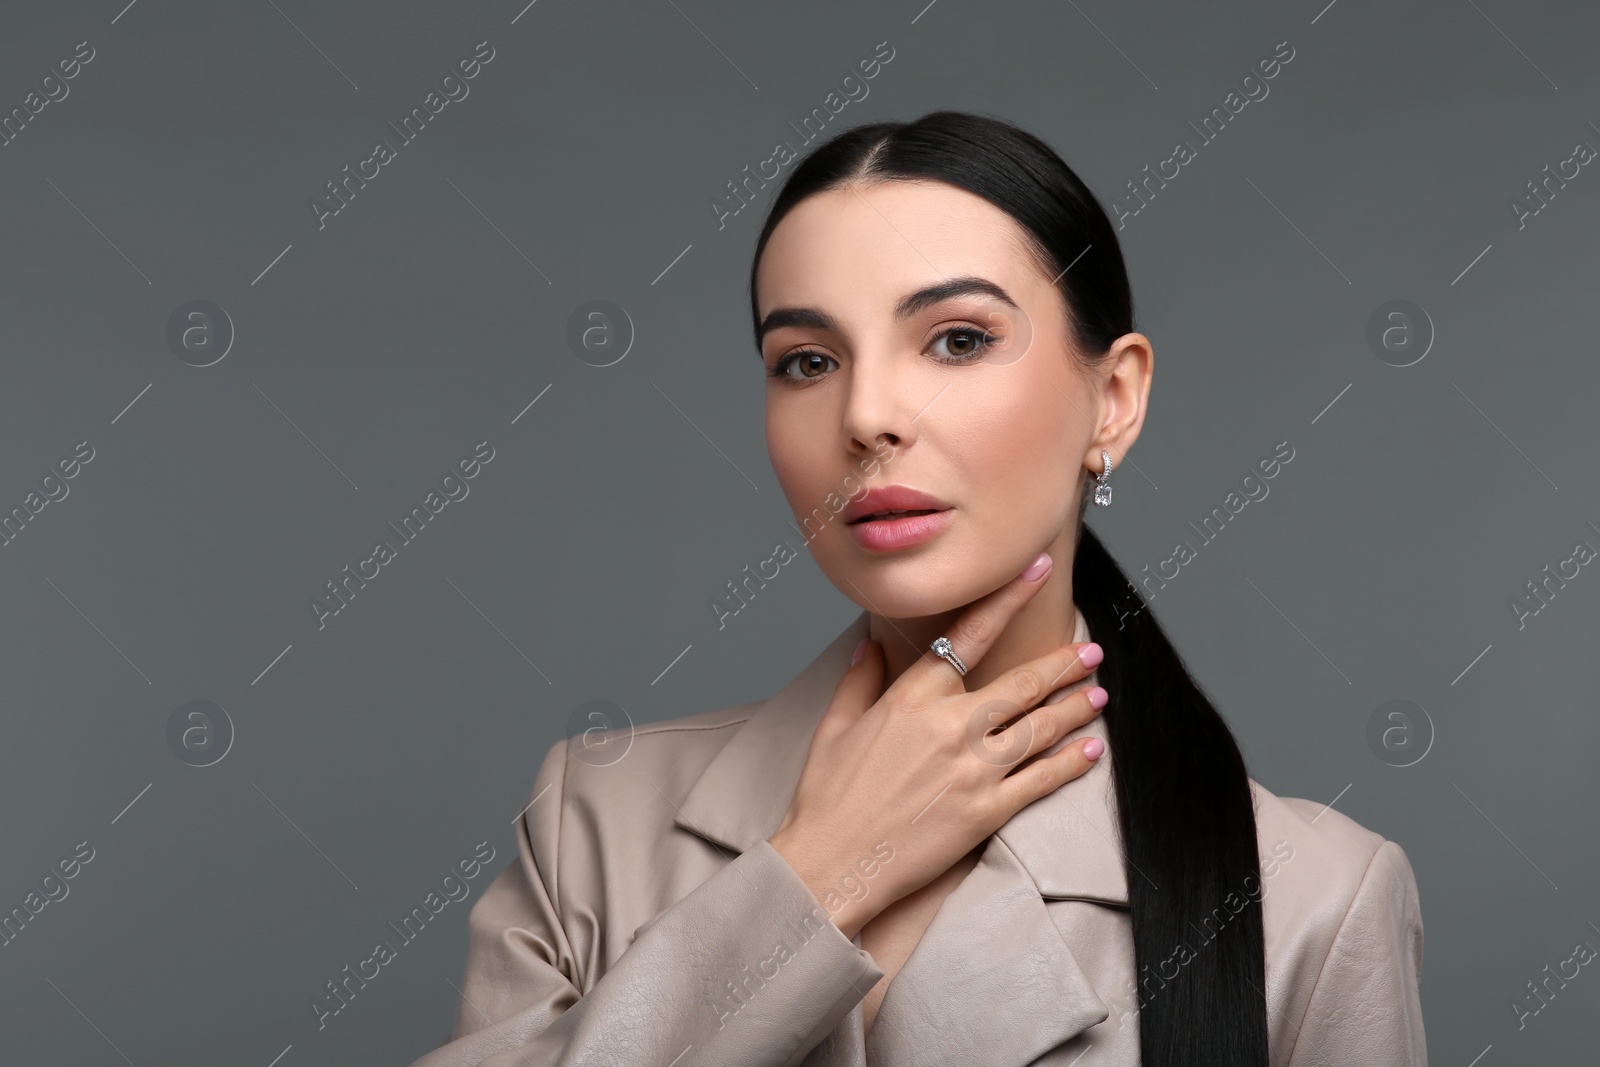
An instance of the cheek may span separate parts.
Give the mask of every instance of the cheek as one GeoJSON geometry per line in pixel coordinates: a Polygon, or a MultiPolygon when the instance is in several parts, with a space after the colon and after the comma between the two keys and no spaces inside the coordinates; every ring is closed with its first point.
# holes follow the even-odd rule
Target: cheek
{"type": "Polygon", "coordinates": [[[815,434],[806,433],[807,420],[794,407],[780,402],[769,402],[766,414],[765,433],[770,462],[786,497],[793,507],[799,507],[803,501],[812,501],[826,475],[820,470],[821,465],[807,458],[815,454],[815,434]]]}
{"type": "Polygon", "coordinates": [[[952,446],[944,451],[952,463],[960,468],[963,488],[970,494],[980,523],[987,529],[1017,524],[1053,523],[1069,510],[1075,472],[1069,436],[1071,409],[1049,384],[1040,384],[1038,388],[1011,394],[1001,402],[968,405],[957,425],[951,426],[952,446]]]}
{"type": "Polygon", "coordinates": [[[1051,382],[1020,379],[996,383],[1000,388],[971,391],[959,405],[951,405],[942,420],[948,440],[952,441],[951,458],[963,466],[969,479],[991,479],[1008,484],[1045,477],[1058,469],[1067,451],[1066,434],[1071,410],[1051,382]]]}

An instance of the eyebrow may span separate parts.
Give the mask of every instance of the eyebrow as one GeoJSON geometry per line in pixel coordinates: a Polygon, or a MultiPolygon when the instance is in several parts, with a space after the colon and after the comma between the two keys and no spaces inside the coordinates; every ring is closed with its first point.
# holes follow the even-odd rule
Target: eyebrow
{"type": "MultiPolygon", "coordinates": [[[[1020,306],[1002,287],[986,279],[975,276],[963,276],[919,289],[903,297],[895,307],[894,314],[897,321],[902,321],[919,312],[946,300],[961,296],[980,295],[991,297],[1020,312],[1020,306]]],[[[841,333],[839,322],[822,309],[815,307],[783,307],[772,310],[763,320],[757,334],[758,349],[768,332],[787,326],[803,326],[841,333]]]]}

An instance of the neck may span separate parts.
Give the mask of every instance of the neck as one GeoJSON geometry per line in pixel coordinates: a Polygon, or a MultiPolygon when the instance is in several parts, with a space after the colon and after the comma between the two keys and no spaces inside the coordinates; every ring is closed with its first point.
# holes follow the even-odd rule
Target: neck
{"type": "MultiPolygon", "coordinates": [[[[1053,558],[1052,569],[1044,580],[1044,585],[1015,613],[980,661],[958,646],[955,650],[969,669],[964,681],[967,692],[979,689],[1012,668],[1043,655],[1070,641],[1074,633],[1075,613],[1071,582],[1071,558],[1076,545],[1066,541],[1066,534],[1047,549],[1053,558]]],[[[927,616],[894,618],[870,614],[870,637],[882,647],[886,661],[885,688],[927,650],[937,636],[950,636],[956,619],[967,609],[965,605],[949,611],[927,616]]]]}

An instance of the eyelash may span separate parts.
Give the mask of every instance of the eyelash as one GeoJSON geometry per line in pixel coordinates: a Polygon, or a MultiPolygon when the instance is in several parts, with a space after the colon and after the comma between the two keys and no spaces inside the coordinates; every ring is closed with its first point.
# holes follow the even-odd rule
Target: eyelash
{"type": "MultiPolygon", "coordinates": [[[[932,339],[933,344],[955,334],[978,336],[983,346],[978,353],[955,357],[935,357],[939,362],[949,365],[958,365],[973,362],[1000,340],[999,336],[977,327],[967,326],[953,326],[935,335],[932,339]]],[[[767,373],[771,377],[783,380],[784,384],[801,385],[818,379],[792,379],[787,373],[788,366],[799,358],[811,355],[820,355],[826,358],[832,358],[816,349],[804,348],[787,354],[776,361],[767,373]]]]}

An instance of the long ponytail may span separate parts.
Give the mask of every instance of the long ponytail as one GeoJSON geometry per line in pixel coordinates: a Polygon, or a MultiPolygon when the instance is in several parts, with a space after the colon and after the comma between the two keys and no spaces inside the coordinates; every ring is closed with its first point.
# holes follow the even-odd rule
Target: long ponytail
{"type": "Polygon", "coordinates": [[[1102,712],[1114,760],[1113,780],[1126,861],[1138,987],[1141,1061],[1150,1065],[1266,1065],[1268,1060],[1260,865],[1252,799],[1242,755],[1226,723],[1196,683],[1137,590],[1088,526],[1081,524],[1073,568],[1073,594],[1106,658],[1096,670],[1111,699],[1102,712]]]}

